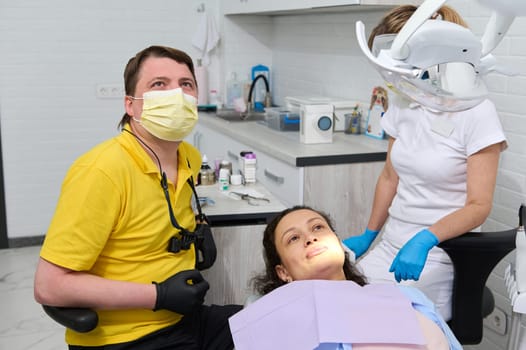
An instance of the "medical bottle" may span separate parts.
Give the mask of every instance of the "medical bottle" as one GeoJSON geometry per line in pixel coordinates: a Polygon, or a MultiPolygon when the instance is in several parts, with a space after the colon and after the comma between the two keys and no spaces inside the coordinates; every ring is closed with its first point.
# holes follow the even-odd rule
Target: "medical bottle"
{"type": "Polygon", "coordinates": [[[203,185],[210,185],[214,183],[215,181],[215,174],[213,170],[211,168],[208,163],[207,155],[203,155],[202,159],[202,163],[199,174],[198,175],[198,184],[203,185]]]}
{"type": "Polygon", "coordinates": [[[244,162],[243,169],[244,180],[246,184],[255,183],[256,181],[256,154],[251,152],[252,153],[246,153],[243,158],[244,162]]]}
{"type": "Polygon", "coordinates": [[[233,72],[232,71],[230,79],[227,82],[227,86],[226,107],[229,108],[234,108],[234,101],[237,99],[242,98],[242,86],[241,82],[237,79],[237,73],[233,72]]]}
{"type": "Polygon", "coordinates": [[[220,96],[216,89],[211,89],[209,93],[209,104],[217,106],[217,108],[220,108],[220,96]]]}

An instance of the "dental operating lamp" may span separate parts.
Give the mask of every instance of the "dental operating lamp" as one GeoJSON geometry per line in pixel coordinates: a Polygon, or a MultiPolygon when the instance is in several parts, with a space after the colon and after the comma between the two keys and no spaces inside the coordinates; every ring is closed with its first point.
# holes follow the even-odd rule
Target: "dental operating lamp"
{"type": "Polygon", "coordinates": [[[375,36],[372,49],[368,48],[364,25],[360,20],[356,24],[356,33],[360,48],[392,89],[411,100],[434,110],[450,112],[461,111],[474,107],[485,99],[488,93],[483,78],[492,71],[510,76],[515,74],[512,70],[500,65],[491,53],[500,42],[517,15],[526,15],[526,0],[478,0],[493,11],[482,38],[478,39],[469,29],[452,22],[432,19],[447,0],[426,0],[417,9],[398,33],[375,36]]]}

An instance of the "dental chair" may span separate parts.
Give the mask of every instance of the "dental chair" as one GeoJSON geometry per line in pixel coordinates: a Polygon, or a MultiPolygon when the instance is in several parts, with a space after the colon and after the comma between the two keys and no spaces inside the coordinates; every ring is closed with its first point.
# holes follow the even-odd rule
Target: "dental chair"
{"type": "Polygon", "coordinates": [[[452,304],[452,317],[448,324],[460,343],[464,345],[471,345],[480,343],[483,335],[483,318],[489,315],[494,309],[494,300],[491,290],[485,286],[488,277],[496,265],[510,252],[515,248],[516,228],[510,230],[495,232],[470,232],[458,237],[443,242],[438,246],[446,251],[453,263],[455,274],[453,283],[452,304]]]}
{"type": "Polygon", "coordinates": [[[42,306],[47,315],[60,324],[77,332],[84,333],[91,331],[96,328],[98,321],[98,314],[94,310],[87,308],[58,307],[57,307],[45,305],[42,306]]]}
{"type": "MultiPolygon", "coordinates": [[[[495,266],[510,252],[515,248],[517,228],[496,232],[470,232],[450,240],[442,242],[439,246],[447,252],[453,263],[455,274],[453,285],[452,318],[449,322],[450,327],[461,344],[465,345],[472,344],[477,344],[481,342],[483,333],[483,319],[493,311],[494,305],[494,299],[492,293],[485,285],[488,277],[495,266]]],[[[85,308],[76,308],[56,307],[43,305],[45,312],[54,320],[64,326],[78,332],[89,332],[97,326],[98,318],[96,311],[85,308]]]]}

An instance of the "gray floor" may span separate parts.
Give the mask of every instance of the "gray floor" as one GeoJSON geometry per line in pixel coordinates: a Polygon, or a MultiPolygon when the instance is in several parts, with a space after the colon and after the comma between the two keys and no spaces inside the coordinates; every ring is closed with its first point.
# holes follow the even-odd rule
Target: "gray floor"
{"type": "Polygon", "coordinates": [[[36,303],[33,297],[33,281],[35,269],[39,254],[40,245],[20,248],[0,249],[0,350],[44,350],[67,349],[64,339],[64,328],[52,321],[43,311],[40,305],[36,303]]]}

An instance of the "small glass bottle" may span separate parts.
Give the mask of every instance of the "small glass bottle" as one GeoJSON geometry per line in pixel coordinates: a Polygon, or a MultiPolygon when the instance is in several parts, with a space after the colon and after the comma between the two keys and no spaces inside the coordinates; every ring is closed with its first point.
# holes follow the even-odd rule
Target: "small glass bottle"
{"type": "Polygon", "coordinates": [[[208,163],[208,159],[206,155],[203,155],[202,159],[202,163],[199,174],[198,175],[198,184],[203,185],[209,185],[214,183],[214,172],[211,168],[208,163]]]}

